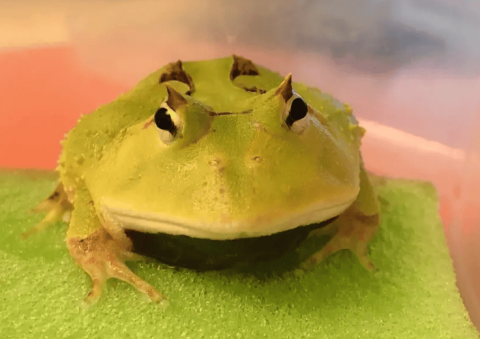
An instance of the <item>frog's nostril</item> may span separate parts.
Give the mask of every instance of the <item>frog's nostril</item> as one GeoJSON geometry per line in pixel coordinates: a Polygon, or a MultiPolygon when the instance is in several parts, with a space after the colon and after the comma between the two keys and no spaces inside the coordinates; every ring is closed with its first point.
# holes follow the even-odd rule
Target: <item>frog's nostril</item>
{"type": "Polygon", "coordinates": [[[252,159],[256,162],[261,162],[263,159],[259,156],[254,156],[252,159]]]}
{"type": "Polygon", "coordinates": [[[212,159],[214,160],[210,160],[209,163],[211,166],[218,166],[220,163],[220,159],[212,159]]]}
{"type": "Polygon", "coordinates": [[[224,167],[225,167],[223,161],[222,163],[221,159],[216,158],[209,161],[208,162],[212,169],[221,173],[222,171],[223,173],[224,167]]]}

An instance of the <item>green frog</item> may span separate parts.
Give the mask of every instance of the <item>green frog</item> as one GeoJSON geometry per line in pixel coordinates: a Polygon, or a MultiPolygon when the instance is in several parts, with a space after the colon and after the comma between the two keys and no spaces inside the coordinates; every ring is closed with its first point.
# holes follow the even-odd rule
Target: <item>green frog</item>
{"type": "Polygon", "coordinates": [[[148,76],[135,87],[115,100],[82,117],[62,142],[62,150],[58,163],[59,182],[53,193],[34,209],[46,213],[45,219],[24,235],[32,234],[61,219],[68,222],[67,247],[78,265],[91,276],[92,286],[85,300],[89,305],[99,299],[106,279],[117,278],[129,283],[157,304],[167,299],[160,291],[137,276],[124,264],[147,255],[168,264],[200,270],[216,269],[277,258],[299,246],[305,238],[319,230],[329,230],[332,235],[328,243],[301,265],[307,269],[337,251],[348,248],[357,255],[361,264],[369,270],[374,268],[367,254],[367,246],[379,227],[379,206],[360,154],[360,141],[364,132],[352,114],[351,108],[317,89],[292,81],[292,74],[284,77],[245,58],[235,56],[203,61],[170,63],[148,76]]]}

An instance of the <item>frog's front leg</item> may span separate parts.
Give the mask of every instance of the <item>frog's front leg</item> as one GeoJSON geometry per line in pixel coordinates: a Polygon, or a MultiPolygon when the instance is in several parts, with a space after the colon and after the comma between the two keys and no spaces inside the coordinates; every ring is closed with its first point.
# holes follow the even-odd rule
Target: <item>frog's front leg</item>
{"type": "Polygon", "coordinates": [[[21,235],[25,238],[40,231],[57,222],[64,221],[68,221],[70,218],[70,214],[73,207],[71,203],[69,202],[67,194],[64,189],[62,182],[60,180],[52,193],[31,210],[33,212],[46,212],[45,217],[34,227],[28,230],[21,235]]]}
{"type": "Polygon", "coordinates": [[[97,215],[93,202],[87,189],[83,186],[76,189],[74,207],[67,235],[67,243],[69,251],[79,266],[90,275],[92,282],[91,290],[85,299],[86,304],[90,304],[96,301],[101,295],[104,283],[110,278],[116,278],[129,283],[141,292],[145,294],[154,302],[159,303],[166,298],[160,292],[136,275],[125,265],[125,261],[134,259],[136,255],[131,252],[132,246],[126,237],[119,237],[118,234],[111,235],[104,226],[97,215]]]}
{"type": "Polygon", "coordinates": [[[371,271],[375,269],[373,264],[368,257],[367,247],[378,229],[380,221],[380,212],[376,196],[370,182],[368,175],[362,165],[360,172],[360,192],[355,202],[343,213],[337,218],[333,226],[336,232],[327,244],[320,250],[307,259],[301,266],[305,269],[309,269],[328,256],[340,250],[347,249],[351,250],[358,258],[363,267],[371,271]]]}

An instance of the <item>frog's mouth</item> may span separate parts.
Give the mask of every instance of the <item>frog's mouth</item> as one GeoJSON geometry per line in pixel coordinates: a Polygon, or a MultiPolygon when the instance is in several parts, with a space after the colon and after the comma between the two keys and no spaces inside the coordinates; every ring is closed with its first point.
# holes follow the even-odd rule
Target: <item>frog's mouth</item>
{"type": "Polygon", "coordinates": [[[305,240],[311,231],[326,226],[336,219],[354,200],[347,203],[331,206],[306,210],[299,214],[262,222],[250,223],[245,222],[227,223],[195,223],[156,213],[149,213],[134,211],[112,201],[107,204],[103,204],[102,213],[106,214],[117,221],[123,228],[127,236],[131,239],[134,252],[153,258],[170,265],[202,270],[220,269],[278,259],[285,254],[294,250],[305,240]]]}
{"type": "Polygon", "coordinates": [[[179,218],[175,216],[136,210],[117,201],[110,200],[102,202],[102,214],[107,215],[117,221],[123,229],[137,231],[145,233],[162,233],[214,240],[226,240],[266,236],[308,225],[317,224],[336,217],[347,209],[355,201],[355,197],[349,201],[333,205],[317,204],[293,214],[273,217],[259,217],[253,220],[245,220],[226,222],[204,222],[197,220],[193,221],[185,218],[179,218]]]}
{"type": "Polygon", "coordinates": [[[241,266],[275,260],[299,247],[312,230],[325,227],[337,218],[332,218],[320,223],[300,227],[266,236],[225,240],[217,240],[193,238],[183,235],[174,235],[163,233],[150,234],[127,229],[126,234],[132,241],[134,252],[153,258],[170,265],[184,267],[199,270],[206,270],[223,269],[237,266],[241,266]]]}

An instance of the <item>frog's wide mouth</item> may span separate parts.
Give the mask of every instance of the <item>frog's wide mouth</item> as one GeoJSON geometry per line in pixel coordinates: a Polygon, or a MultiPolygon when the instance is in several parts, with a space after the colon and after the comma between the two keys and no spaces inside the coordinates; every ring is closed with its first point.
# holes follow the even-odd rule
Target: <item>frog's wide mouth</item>
{"type": "Polygon", "coordinates": [[[222,240],[257,237],[270,235],[303,226],[323,222],[329,219],[336,217],[344,211],[354,202],[355,198],[346,202],[333,205],[318,204],[310,206],[296,213],[287,214],[282,216],[276,216],[268,218],[258,218],[254,220],[243,220],[228,222],[207,222],[200,220],[193,220],[160,213],[133,210],[119,202],[111,200],[102,203],[102,214],[110,216],[118,222],[123,229],[133,230],[145,233],[164,233],[174,235],[185,235],[190,237],[217,240],[222,240]]]}

